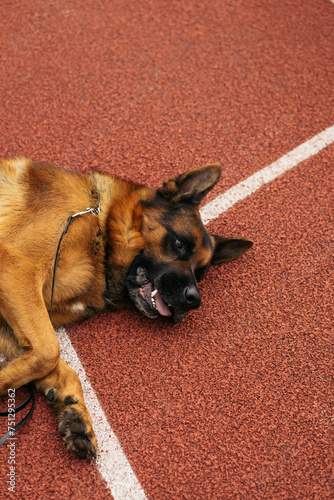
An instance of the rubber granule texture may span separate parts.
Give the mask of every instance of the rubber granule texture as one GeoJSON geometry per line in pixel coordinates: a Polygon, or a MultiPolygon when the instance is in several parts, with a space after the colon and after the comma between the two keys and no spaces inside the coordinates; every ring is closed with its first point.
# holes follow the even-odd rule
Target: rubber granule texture
{"type": "MultiPolygon", "coordinates": [[[[92,321],[70,326],[67,330],[106,416],[149,500],[197,499],[333,499],[333,392],[332,388],[333,187],[334,146],[330,146],[241,202],[209,224],[210,232],[254,238],[254,248],[237,261],[210,269],[200,285],[203,304],[176,327],[163,320],[150,321],[134,311],[97,315],[92,321]]],[[[87,173],[97,169],[156,187],[166,178],[205,163],[222,163],[223,177],[207,198],[206,202],[334,124],[334,65],[334,4],[328,0],[181,1],[77,0],[1,1],[0,60],[0,157],[24,155],[87,173]]],[[[67,452],[57,431],[56,421],[43,396],[38,395],[34,415],[18,433],[15,448],[15,494],[8,492],[10,448],[0,449],[1,498],[114,498],[94,463],[79,460],[67,452]]],[[[0,419],[1,434],[7,431],[7,419],[0,419]]],[[[17,392],[17,404],[24,400],[24,390],[17,392]]],[[[1,410],[6,408],[8,398],[0,398],[1,410]]]]}

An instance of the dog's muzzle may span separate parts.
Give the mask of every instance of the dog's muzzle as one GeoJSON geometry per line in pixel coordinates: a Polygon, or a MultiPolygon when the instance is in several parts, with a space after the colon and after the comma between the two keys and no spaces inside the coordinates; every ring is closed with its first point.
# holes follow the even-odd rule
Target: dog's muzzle
{"type": "Polygon", "coordinates": [[[127,287],[129,296],[139,310],[146,316],[152,318],[156,318],[160,316],[169,317],[176,323],[180,321],[192,309],[198,308],[201,302],[201,297],[196,284],[192,276],[173,271],[167,271],[163,272],[156,277],[151,276],[146,267],[140,265],[128,275],[127,282],[127,287]]]}

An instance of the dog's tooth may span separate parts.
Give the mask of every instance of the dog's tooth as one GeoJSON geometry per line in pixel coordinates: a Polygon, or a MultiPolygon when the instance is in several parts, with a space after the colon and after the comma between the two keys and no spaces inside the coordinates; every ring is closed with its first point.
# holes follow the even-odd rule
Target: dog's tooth
{"type": "Polygon", "coordinates": [[[155,290],[151,292],[151,296],[152,298],[156,295],[157,291],[157,289],[155,289],[155,290]]]}

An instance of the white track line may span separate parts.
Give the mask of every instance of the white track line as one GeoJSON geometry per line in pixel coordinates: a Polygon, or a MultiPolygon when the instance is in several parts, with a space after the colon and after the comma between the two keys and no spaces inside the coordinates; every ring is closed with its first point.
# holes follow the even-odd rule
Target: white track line
{"type": "Polygon", "coordinates": [[[334,126],[332,126],[312,138],[285,155],[275,162],[252,175],[227,191],[214,199],[201,209],[201,215],[204,225],[213,219],[225,212],[234,205],[256,191],[264,185],[270,182],[307,159],[313,156],[334,142],[334,126]]]}
{"type": "Polygon", "coordinates": [[[94,430],[97,438],[99,450],[96,462],[97,467],[111,492],[115,500],[145,500],[146,496],[137,479],[125,455],[117,438],[111,428],[106,417],[93,388],[87,378],[86,373],[76,352],[64,328],[57,329],[57,335],[61,350],[61,355],[65,362],[78,374],[83,390],[86,405],[93,421],[94,430]]]}
{"type": "MultiPolygon", "coordinates": [[[[135,475],[124,453],[118,440],[109,424],[93,388],[87,379],[86,373],[70,340],[64,328],[57,331],[63,359],[77,372],[82,384],[86,404],[92,418],[99,447],[99,451],[96,465],[112,494],[115,500],[146,500],[146,496],[135,475]]],[[[317,153],[334,142],[334,126],[332,126],[295,149],[275,162],[256,173],[216,198],[201,209],[201,215],[204,223],[206,224],[261,187],[317,153]]]]}

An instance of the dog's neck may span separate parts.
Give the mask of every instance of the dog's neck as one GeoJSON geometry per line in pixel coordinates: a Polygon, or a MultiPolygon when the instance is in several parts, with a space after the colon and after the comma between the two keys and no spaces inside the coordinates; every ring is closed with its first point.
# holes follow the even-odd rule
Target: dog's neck
{"type": "Polygon", "coordinates": [[[107,286],[106,299],[109,305],[120,307],[127,301],[125,279],[134,259],[144,248],[144,240],[141,234],[142,212],[141,201],[153,196],[154,191],[147,187],[99,173],[95,173],[91,178],[99,195],[101,208],[99,217],[100,227],[105,239],[108,252],[105,256],[107,286]],[[128,191],[131,184],[132,190],[128,191]]]}

